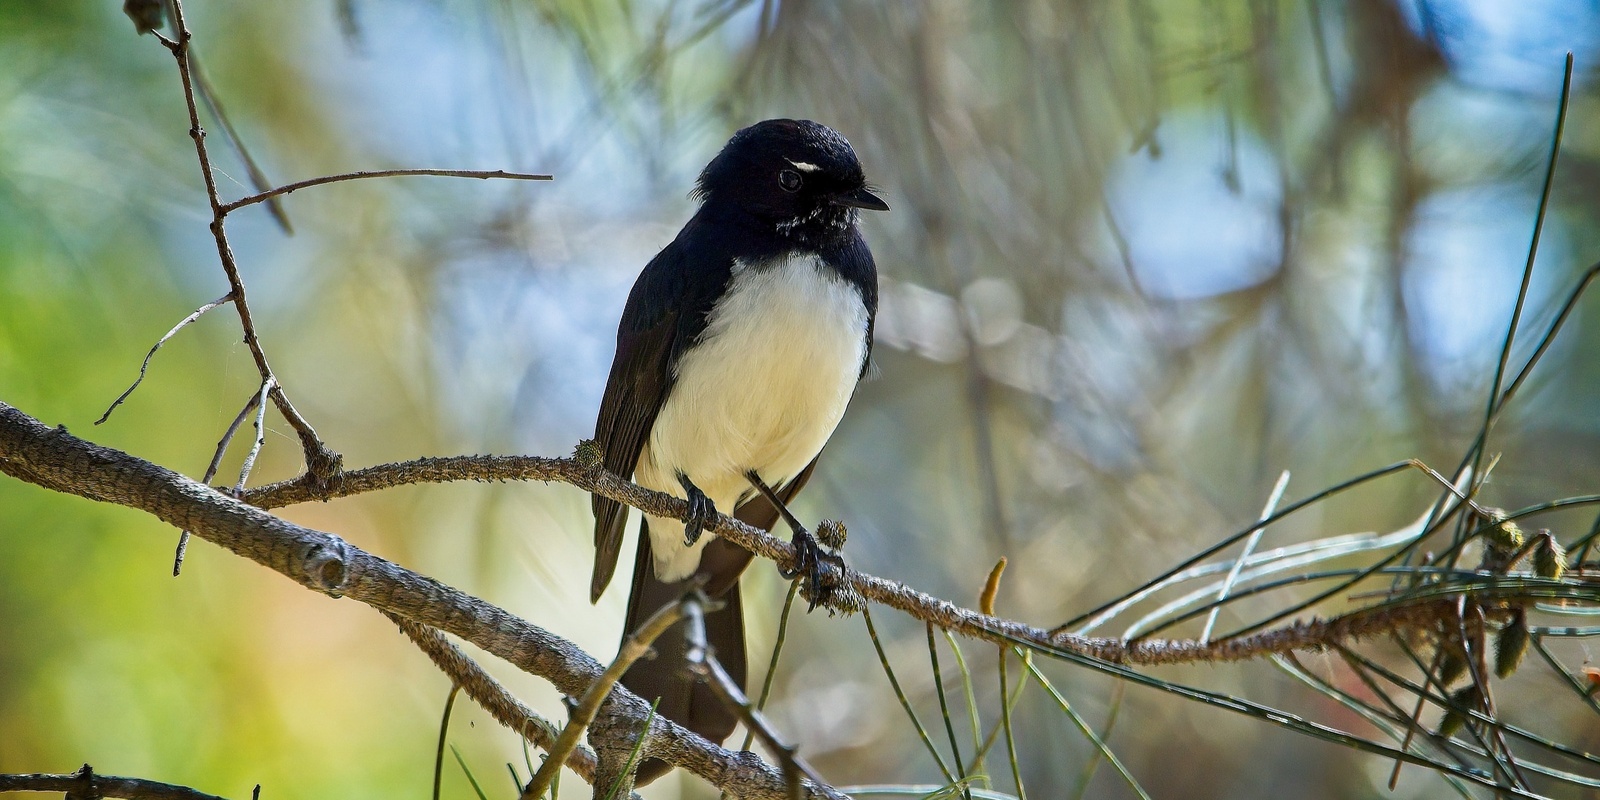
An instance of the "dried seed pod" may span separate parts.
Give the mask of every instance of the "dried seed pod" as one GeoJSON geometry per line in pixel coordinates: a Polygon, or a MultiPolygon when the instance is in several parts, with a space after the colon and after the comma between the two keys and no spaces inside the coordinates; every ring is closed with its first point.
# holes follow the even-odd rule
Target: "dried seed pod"
{"type": "Polygon", "coordinates": [[[1503,553],[1511,553],[1522,547],[1526,543],[1526,538],[1520,528],[1514,521],[1504,518],[1504,511],[1493,509],[1496,514],[1496,519],[1492,520],[1495,524],[1486,532],[1486,536],[1493,546],[1503,553]]]}
{"type": "Polygon", "coordinates": [[[1000,584],[1001,577],[1009,561],[1002,555],[993,568],[979,597],[979,607],[983,614],[994,615],[994,607],[1000,584]]]}
{"type": "MultiPolygon", "coordinates": [[[[1456,691],[1449,696],[1456,707],[1467,709],[1478,709],[1482,702],[1482,693],[1477,685],[1473,684],[1456,691]]],[[[1438,735],[1447,737],[1452,736],[1460,730],[1470,717],[1451,708],[1441,720],[1438,731],[1438,735]]]]}
{"type": "Polygon", "coordinates": [[[1441,688],[1447,688],[1465,675],[1468,664],[1461,650],[1448,643],[1441,645],[1444,649],[1439,658],[1436,679],[1441,688]]]}
{"type": "Polygon", "coordinates": [[[1497,676],[1503,679],[1513,674],[1526,654],[1531,640],[1530,632],[1527,625],[1525,610],[1518,609],[1509,623],[1498,632],[1495,643],[1495,671],[1497,676]]]}
{"type": "Polygon", "coordinates": [[[597,468],[601,466],[603,458],[603,450],[596,440],[590,439],[584,439],[579,442],[574,451],[573,458],[579,465],[589,469],[597,468]]]}
{"type": "Polygon", "coordinates": [[[842,549],[847,539],[847,530],[845,524],[841,521],[825,519],[818,524],[816,534],[819,542],[830,549],[837,550],[842,549]]]}
{"type": "Polygon", "coordinates": [[[1534,571],[1540,577],[1557,580],[1562,578],[1567,568],[1566,554],[1564,549],[1548,531],[1542,531],[1539,535],[1539,539],[1533,555],[1534,571]]]}

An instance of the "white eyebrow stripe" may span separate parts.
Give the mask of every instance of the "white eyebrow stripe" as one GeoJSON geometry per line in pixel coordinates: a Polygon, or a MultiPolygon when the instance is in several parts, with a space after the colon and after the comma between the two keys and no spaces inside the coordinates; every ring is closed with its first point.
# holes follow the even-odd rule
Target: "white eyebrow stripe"
{"type": "Polygon", "coordinates": [[[815,172],[820,170],[820,166],[807,162],[801,162],[785,159],[789,163],[798,170],[808,173],[815,172]]]}

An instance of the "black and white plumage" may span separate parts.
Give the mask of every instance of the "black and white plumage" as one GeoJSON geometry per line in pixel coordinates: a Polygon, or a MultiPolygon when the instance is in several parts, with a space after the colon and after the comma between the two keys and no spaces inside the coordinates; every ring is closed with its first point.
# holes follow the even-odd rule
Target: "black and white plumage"
{"type": "MultiPolygon", "coordinates": [[[[703,204],[677,237],[647,265],[631,291],[618,331],[618,345],[595,431],[608,469],[652,489],[688,498],[695,509],[727,511],[765,529],[777,521],[778,509],[757,492],[748,474],[753,472],[786,503],[802,487],[841,417],[870,356],[877,299],[876,267],[856,225],[858,209],[888,209],[869,189],[854,152],[843,136],[816,122],[779,119],[741,129],[703,171],[694,194],[703,204]]],[[[707,618],[708,635],[725,667],[742,683],[745,669],[737,580],[751,554],[676,520],[647,517],[641,534],[625,635],[656,610],[682,595],[685,581],[697,576],[728,605],[707,618]]],[[[718,742],[731,732],[735,720],[683,671],[681,634],[670,632],[657,641],[658,658],[636,665],[623,682],[646,699],[660,697],[659,712],[718,742]]],[[[590,595],[597,600],[614,573],[628,514],[627,507],[599,496],[594,498],[596,557],[590,595]]],[[[639,775],[643,781],[665,770],[647,761],[639,775]]]]}

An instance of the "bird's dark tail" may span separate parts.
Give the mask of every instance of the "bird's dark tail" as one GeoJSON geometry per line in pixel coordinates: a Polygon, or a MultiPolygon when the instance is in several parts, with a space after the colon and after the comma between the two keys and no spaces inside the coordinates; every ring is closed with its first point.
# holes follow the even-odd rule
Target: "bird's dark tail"
{"type": "MultiPolygon", "coordinates": [[[[657,657],[636,662],[621,679],[623,685],[647,701],[659,699],[657,713],[720,745],[731,734],[737,723],[736,715],[688,670],[686,630],[681,622],[657,638],[653,646],[657,657]]],[[[718,660],[743,691],[746,686],[747,666],[739,578],[754,556],[750,552],[715,536],[704,549],[695,577],[705,581],[706,594],[725,603],[722,608],[705,616],[707,642],[718,660]]],[[[664,584],[655,577],[647,519],[642,523],[623,640],[659,609],[678,600],[689,590],[691,580],[664,584]]],[[[746,524],[769,531],[780,517],[777,508],[759,494],[739,506],[733,515],[746,524]]],[[[817,463],[815,459],[776,492],[786,505],[808,481],[817,463]]],[[[671,766],[660,760],[646,758],[637,769],[636,783],[641,786],[668,772],[671,766]]]]}
{"type": "MultiPolygon", "coordinates": [[[[688,669],[686,629],[681,622],[654,640],[655,658],[638,660],[621,679],[623,685],[647,701],[659,699],[657,713],[720,745],[731,734],[737,722],[736,716],[688,669]]],[[[705,615],[707,642],[727,673],[743,688],[746,681],[746,655],[738,575],[751,558],[748,552],[717,538],[707,545],[699,574],[708,577],[707,591],[724,606],[705,615]]],[[[624,633],[624,640],[660,608],[678,601],[690,589],[691,581],[664,583],[655,577],[647,521],[641,531],[624,633]]],[[[668,772],[671,766],[661,760],[645,759],[638,768],[636,782],[641,786],[668,772]]]]}

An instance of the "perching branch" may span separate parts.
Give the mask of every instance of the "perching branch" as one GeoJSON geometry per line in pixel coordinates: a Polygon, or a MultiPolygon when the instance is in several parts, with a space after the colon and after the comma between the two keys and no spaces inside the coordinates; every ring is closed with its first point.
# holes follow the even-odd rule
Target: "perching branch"
{"type": "MultiPolygon", "coordinates": [[[[1144,665],[1246,660],[1270,654],[1323,647],[1332,642],[1345,641],[1452,619],[1448,599],[1353,612],[1327,620],[1293,623],[1247,636],[1213,641],[1158,639],[1129,640],[1075,635],[1064,630],[1051,631],[958,606],[894,581],[854,570],[843,572],[824,564],[824,580],[840,586],[839,599],[828,605],[848,611],[852,596],[895,608],[918,620],[961,635],[1001,644],[1028,644],[1047,649],[1062,649],[1111,662],[1144,665]]],[[[588,458],[549,458],[529,456],[456,456],[399,462],[345,472],[336,486],[321,487],[305,476],[244,492],[242,500],[265,509],[348,496],[409,484],[466,480],[487,481],[522,480],[559,481],[622,502],[654,516],[682,519],[688,513],[685,500],[641,487],[609,473],[588,458]]],[[[729,516],[720,514],[710,531],[788,570],[794,566],[794,552],[789,543],[729,516]]]]}
{"type": "MultiPolygon", "coordinates": [[[[344,597],[457,636],[548,682],[564,695],[579,696],[603,673],[602,665],[571,642],[477,598],[354,547],[338,537],[285,521],[172,471],[114,449],[102,447],[74,437],[63,428],[50,428],[0,401],[0,472],[53,490],[145,511],[166,522],[272,569],[313,590],[335,597],[344,597]]],[[[654,717],[650,722],[642,753],[688,770],[733,795],[761,800],[782,800],[786,795],[782,773],[755,755],[728,751],[664,718],[654,717]]],[[[599,731],[638,732],[651,716],[648,704],[625,689],[614,689],[589,734],[592,743],[599,731]]],[[[842,797],[828,787],[815,787],[806,796],[814,798],[842,797]]]]}
{"type": "MultiPolygon", "coordinates": [[[[997,643],[1019,643],[1049,650],[1063,650],[1121,664],[1180,664],[1184,662],[1241,661],[1274,653],[1302,650],[1453,620],[1451,598],[1429,598],[1277,627],[1254,634],[1207,643],[1166,638],[1127,640],[1056,632],[970,610],[876,575],[824,566],[846,604],[852,595],[885,605],[954,633],[997,643]]],[[[190,531],[184,520],[195,512],[186,478],[129,456],[47,429],[12,407],[0,402],[0,469],[24,480],[82,496],[143,508],[190,531]],[[177,507],[155,507],[128,501],[120,483],[103,489],[69,471],[50,482],[34,477],[7,452],[25,442],[41,458],[63,458],[61,439],[70,442],[70,450],[84,449],[115,454],[117,462],[159,470],[187,500],[177,507]]],[[[451,480],[559,480],[661,517],[682,518],[689,514],[687,502],[622,480],[588,459],[535,458],[531,456],[458,456],[444,459],[421,459],[348,472],[337,486],[318,488],[306,477],[244,493],[243,500],[268,506],[361,493],[411,483],[451,480]]],[[[326,534],[292,526],[294,539],[309,534],[332,540],[359,556],[325,552],[316,563],[294,563],[241,552],[316,589],[336,594],[339,582],[315,577],[316,570],[347,571],[370,566],[368,559],[393,567],[326,534]]],[[[784,540],[722,514],[711,532],[787,569],[794,565],[794,549],[784,540]]],[[[290,524],[252,508],[247,520],[273,530],[290,524]]],[[[414,619],[462,635],[414,611],[396,610],[414,619]]],[[[251,530],[250,539],[272,539],[273,533],[251,530]]],[[[558,689],[578,695],[589,683],[558,689]]],[[[230,514],[230,525],[243,525],[230,514]]],[[[225,540],[221,545],[239,551],[225,540]]]]}
{"type": "MultiPolygon", "coordinates": [[[[46,488],[141,509],[330,596],[347,596],[382,610],[454,634],[547,681],[564,694],[578,697],[603,672],[601,664],[571,643],[483,601],[353,547],[337,537],[290,523],[152,463],[75,438],[61,428],[52,429],[0,402],[0,471],[46,488]]],[[[1330,619],[1294,623],[1259,633],[1211,642],[1153,639],[1130,641],[1054,632],[966,609],[885,579],[851,570],[841,577],[831,565],[842,596],[855,596],[897,608],[920,620],[964,636],[1111,662],[1150,664],[1238,660],[1297,650],[1312,650],[1373,635],[1434,630],[1456,617],[1454,595],[1438,592],[1390,602],[1330,619]]],[[[589,730],[599,758],[598,781],[612,773],[605,760],[625,751],[617,737],[630,742],[649,721],[641,752],[694,773],[736,796],[777,800],[786,796],[784,774],[754,754],[729,752],[663,718],[652,718],[648,705],[628,691],[616,690],[589,730]]],[[[602,470],[590,446],[582,459],[504,459],[465,457],[372,468],[354,486],[399,485],[401,476],[439,473],[425,464],[453,463],[458,477],[509,478],[507,467],[514,464],[530,478],[562,481],[627,503],[653,515],[682,518],[689,513],[685,501],[644,489],[602,470]],[[499,470],[462,469],[497,464],[499,470]]],[[[716,520],[715,533],[787,568],[796,558],[789,544],[725,516],[716,520]]],[[[806,797],[839,797],[831,787],[807,785],[806,797]]]]}
{"type": "Polygon", "coordinates": [[[276,380],[269,378],[262,386],[255,402],[256,408],[256,417],[253,423],[255,434],[252,444],[242,464],[238,480],[234,486],[234,495],[241,493],[265,442],[265,417],[266,407],[265,398],[276,386],[276,380]]]}
{"type": "MultiPolygon", "coordinates": [[[[0,402],[0,471],[34,484],[92,499],[138,508],[326,594],[351,597],[379,609],[454,634],[547,681],[568,696],[579,696],[604,672],[600,664],[571,643],[487,603],[349,545],[337,537],[290,523],[154,464],[73,437],[63,429],[52,429],[0,402]]],[[[1149,639],[1134,642],[1057,633],[966,609],[885,579],[852,570],[842,577],[844,591],[901,610],[918,619],[967,637],[1076,653],[1108,661],[1143,664],[1236,660],[1327,645],[1382,633],[1428,629],[1454,617],[1454,603],[1447,597],[1383,606],[1330,619],[1296,623],[1244,637],[1213,642],[1149,639]]],[[[340,493],[354,493],[348,487],[399,485],[398,475],[438,474],[441,461],[453,465],[455,478],[511,479],[508,468],[514,465],[528,478],[563,481],[627,503],[654,515],[682,517],[689,513],[684,501],[637,486],[608,473],[591,460],[465,457],[360,470],[340,493]],[[487,464],[499,469],[466,469],[487,464]]],[[[786,795],[784,775],[752,754],[729,752],[665,719],[652,720],[644,754],[681,766],[740,796],[782,798],[786,795]]],[[[788,543],[725,516],[718,519],[714,532],[784,566],[792,566],[794,554],[788,543]]],[[[590,732],[638,730],[650,713],[642,700],[625,691],[616,691],[590,732]]],[[[827,787],[807,787],[808,796],[836,796],[827,787]]]]}

